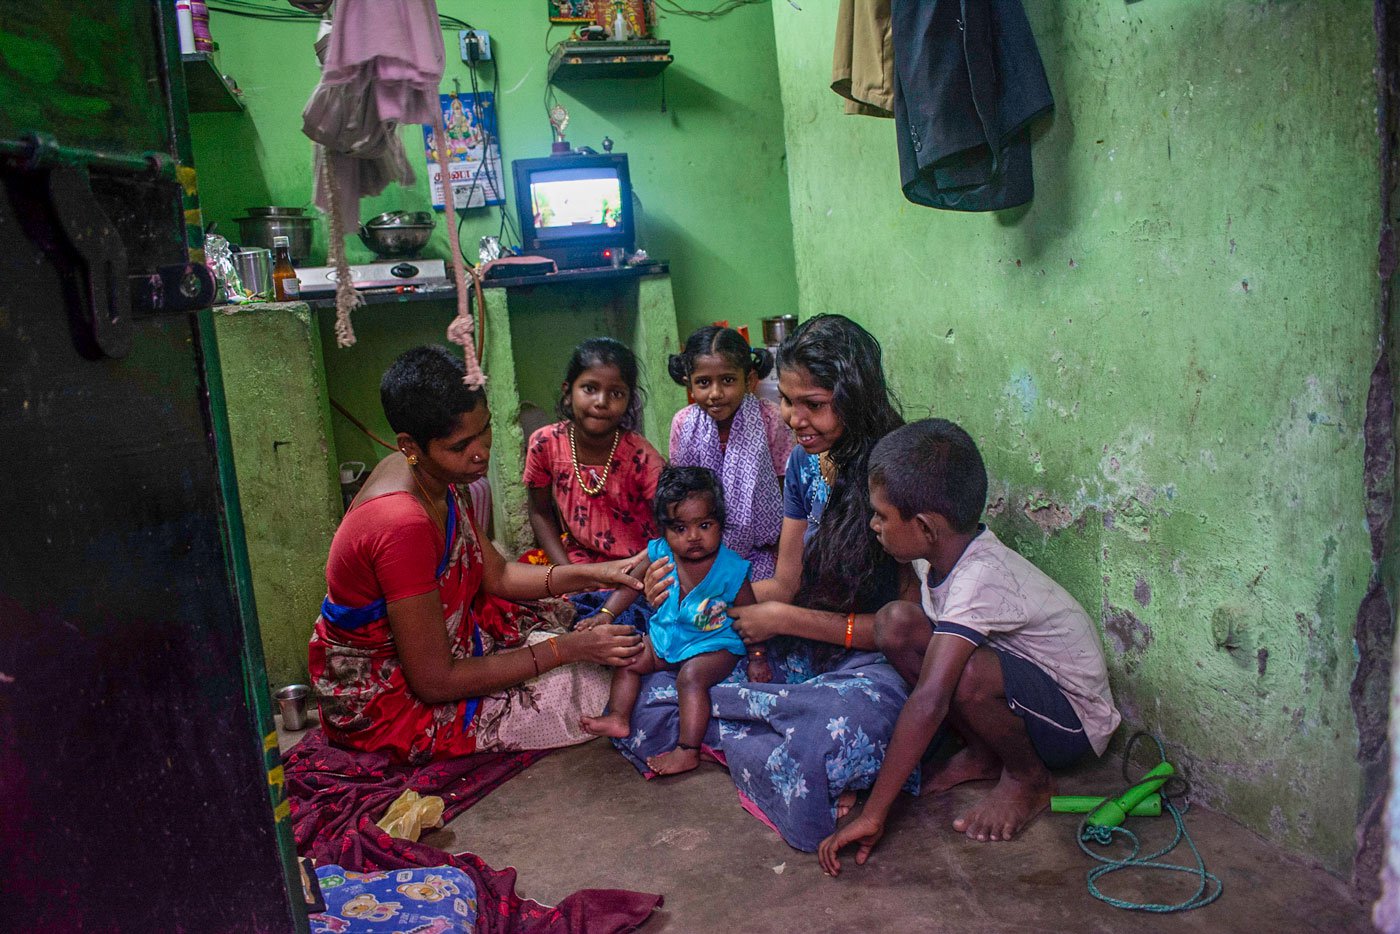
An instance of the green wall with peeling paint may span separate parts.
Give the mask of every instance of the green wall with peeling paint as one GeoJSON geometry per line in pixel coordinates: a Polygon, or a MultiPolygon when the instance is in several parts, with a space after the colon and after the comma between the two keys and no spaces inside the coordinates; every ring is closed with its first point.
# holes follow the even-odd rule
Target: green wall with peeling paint
{"type": "MultiPolygon", "coordinates": [[[[570,111],[569,140],[599,149],[606,134],[629,156],[634,186],[644,204],[645,246],[653,257],[670,260],[679,323],[683,334],[719,318],[750,324],[756,337],[761,317],[794,312],[796,301],[780,107],[770,11],[756,4],[709,22],[663,15],[657,35],[671,40],[675,62],[665,71],[665,112],[660,79],[584,81],[557,90],[557,99],[570,111]]],[[[311,197],[311,143],[301,134],[301,112],[320,75],[312,49],[316,25],[272,23],[213,12],[210,20],[221,66],[241,87],[248,107],[244,113],[194,114],[192,124],[204,217],[236,238],[234,219],[252,204],[309,205],[311,197]]],[[[565,38],[568,27],[548,31],[545,0],[482,0],[469,5],[445,1],[439,8],[489,32],[500,75],[499,126],[507,175],[510,160],[548,155],[551,137],[544,106],[547,45],[565,38]]],[[[424,210],[430,206],[425,167],[421,158],[421,130],[404,129],[418,184],[407,189],[396,186],[362,204],[363,219],[386,210],[424,210]]],[[[469,256],[474,256],[478,237],[499,231],[498,212],[469,211],[460,231],[469,256]]],[[[469,92],[469,73],[458,52],[456,31],[444,32],[448,45],[444,90],[451,92],[453,77],[469,92]]],[[[425,256],[449,257],[445,228],[440,222],[425,256]]],[[[347,240],[350,262],[367,262],[373,257],[352,234],[347,240]]],[[[325,225],[319,224],[312,259],[319,264],[325,256],[325,225]]],[[[491,66],[482,66],[482,80],[490,82],[491,66]]]]}
{"type": "Polygon", "coordinates": [[[895,385],[912,415],[937,414],[964,423],[983,447],[993,478],[991,524],[1065,585],[1102,623],[1115,691],[1128,721],[1162,735],[1206,799],[1270,838],[1344,872],[1351,864],[1361,779],[1349,690],[1355,665],[1352,628],[1372,568],[1365,509],[1362,424],[1377,345],[1378,151],[1370,3],[1080,3],[1027,3],[1056,99],[1057,114],[1035,137],[1035,203],[999,214],[964,216],[912,205],[901,198],[891,122],[845,115],[829,88],[835,3],[772,4],[783,105],[801,315],[845,311],[884,340],[895,385]]]}

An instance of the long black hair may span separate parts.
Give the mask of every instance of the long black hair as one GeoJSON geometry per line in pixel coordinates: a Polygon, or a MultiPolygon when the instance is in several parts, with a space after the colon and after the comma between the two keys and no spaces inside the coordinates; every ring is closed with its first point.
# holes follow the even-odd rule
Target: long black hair
{"type": "Polygon", "coordinates": [[[563,390],[557,404],[557,414],[562,419],[572,422],[574,418],[571,402],[571,394],[574,383],[585,370],[606,365],[615,366],[630,392],[629,404],[620,422],[620,428],[625,431],[634,431],[640,423],[643,400],[639,382],[639,370],[636,355],[621,342],[609,337],[596,337],[584,340],[575,349],[568,362],[563,390]]]}
{"type": "Polygon", "coordinates": [[[698,329],[690,335],[680,353],[671,355],[668,360],[668,373],[675,382],[683,386],[687,385],[697,357],[708,355],[719,356],[729,362],[747,376],[753,372],[761,380],[771,371],[774,361],[771,352],[764,348],[752,348],[742,335],[735,329],[716,325],[708,325],[698,329]]]}
{"type": "Polygon", "coordinates": [[[430,441],[445,437],[453,431],[460,415],[474,410],[478,404],[484,404],[485,396],[483,390],[470,388],[463,383],[464,365],[462,358],[437,345],[426,345],[410,349],[399,356],[383,374],[380,387],[381,403],[387,420],[395,433],[406,433],[426,450],[430,441]]]}
{"type": "Polygon", "coordinates": [[[843,315],[827,314],[807,319],[778,347],[778,371],[803,369],[817,385],[832,392],[832,406],[843,427],[843,434],[828,452],[838,470],[817,530],[804,549],[802,577],[795,600],[798,606],[841,612],[873,612],[898,596],[898,565],[881,547],[870,527],[867,476],[870,452],[881,438],[904,423],[899,407],[887,384],[883,370],[881,345],[870,333],[843,315]]]}

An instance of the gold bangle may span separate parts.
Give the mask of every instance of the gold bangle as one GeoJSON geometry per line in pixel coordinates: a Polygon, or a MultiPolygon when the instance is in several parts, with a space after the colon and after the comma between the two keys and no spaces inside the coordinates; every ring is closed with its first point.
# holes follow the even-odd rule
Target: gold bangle
{"type": "Polygon", "coordinates": [[[547,566],[545,581],[545,587],[547,596],[552,597],[556,596],[552,589],[552,574],[555,567],[554,563],[547,566]]]}
{"type": "Polygon", "coordinates": [[[853,633],[856,615],[854,611],[847,616],[846,622],[844,648],[851,649],[853,641],[853,633]]]}
{"type": "Polygon", "coordinates": [[[534,677],[539,677],[541,673],[538,659],[533,645],[527,645],[526,647],[531,657],[534,667],[534,677]]]}
{"type": "Polygon", "coordinates": [[[615,620],[618,618],[617,614],[606,606],[602,606],[598,609],[600,613],[605,613],[613,619],[615,620]]]}

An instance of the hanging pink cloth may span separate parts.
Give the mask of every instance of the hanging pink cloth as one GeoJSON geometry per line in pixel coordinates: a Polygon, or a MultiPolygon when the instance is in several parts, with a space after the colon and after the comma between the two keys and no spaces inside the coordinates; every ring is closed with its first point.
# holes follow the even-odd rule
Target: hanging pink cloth
{"type": "MultiPolygon", "coordinates": [[[[344,348],[356,343],[349,312],[363,301],[354,289],[343,245],[348,220],[357,225],[361,197],[380,193],[391,181],[408,186],[416,180],[397,131],[402,123],[433,125],[447,198],[452,199],[439,94],[445,63],[445,52],[435,0],[337,0],[321,80],[303,111],[303,132],[316,143],[315,202],[329,217],[329,263],[336,268],[337,344],[344,348]]],[[[455,224],[447,223],[457,293],[457,314],[447,331],[449,339],[464,346],[466,384],[478,389],[485,384],[473,339],[474,321],[468,309],[468,286],[455,224]]]]}
{"type": "Polygon", "coordinates": [[[330,210],[334,199],[343,219],[357,216],[360,197],[378,194],[391,182],[413,184],[415,176],[396,131],[401,123],[433,124],[446,59],[435,0],[338,0],[321,80],[303,111],[304,134],[322,146],[329,170],[329,184],[321,184],[327,174],[318,171],[315,201],[323,210],[330,210]]]}

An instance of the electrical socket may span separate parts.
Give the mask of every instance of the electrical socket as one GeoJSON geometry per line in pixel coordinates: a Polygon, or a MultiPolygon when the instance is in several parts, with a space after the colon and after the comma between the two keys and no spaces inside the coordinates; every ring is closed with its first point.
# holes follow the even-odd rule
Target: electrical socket
{"type": "Polygon", "coordinates": [[[464,62],[483,61],[489,61],[492,57],[489,33],[485,30],[476,29],[459,31],[460,56],[464,62]]]}

